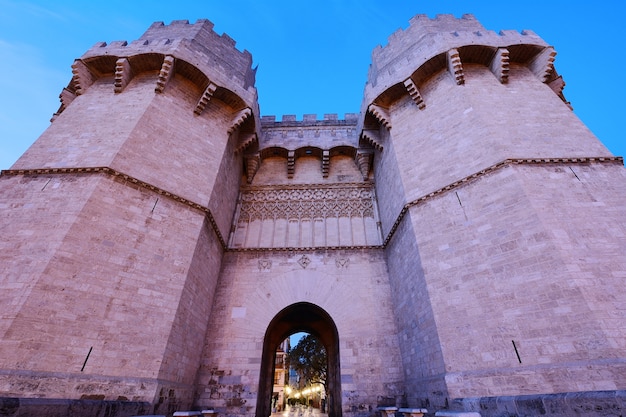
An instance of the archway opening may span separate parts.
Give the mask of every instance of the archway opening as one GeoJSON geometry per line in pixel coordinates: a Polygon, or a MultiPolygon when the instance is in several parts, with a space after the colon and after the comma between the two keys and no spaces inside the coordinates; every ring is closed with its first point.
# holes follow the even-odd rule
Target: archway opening
{"type": "MultiPolygon", "coordinates": [[[[289,377],[285,388],[282,393],[283,400],[286,400],[287,406],[293,406],[317,409],[326,414],[326,400],[328,396],[327,384],[328,368],[328,357],[325,347],[319,338],[307,333],[297,333],[290,336],[288,340],[289,350],[286,356],[289,370],[289,377]]],[[[281,352],[277,351],[276,374],[280,374],[278,356],[281,352]]],[[[278,393],[280,397],[280,386],[274,385],[274,397],[278,393]]]]}
{"type": "Polygon", "coordinates": [[[256,417],[267,417],[271,415],[275,369],[276,353],[278,347],[286,338],[295,333],[302,332],[310,334],[319,340],[326,350],[327,358],[327,396],[325,406],[327,414],[331,417],[341,417],[341,397],[339,351],[339,341],[337,329],[331,317],[321,308],[313,304],[304,302],[291,305],[279,312],[270,323],[264,337],[263,348],[256,413],[256,417]]]}

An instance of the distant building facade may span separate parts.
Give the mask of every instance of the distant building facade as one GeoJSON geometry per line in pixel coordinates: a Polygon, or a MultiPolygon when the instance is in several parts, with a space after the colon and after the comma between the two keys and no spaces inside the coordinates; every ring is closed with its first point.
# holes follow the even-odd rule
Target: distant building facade
{"type": "Polygon", "coordinates": [[[274,380],[273,385],[272,408],[274,412],[279,412],[285,409],[288,393],[290,381],[290,368],[288,354],[290,350],[290,339],[288,337],[277,347],[275,355],[274,380]]]}
{"type": "Polygon", "coordinates": [[[3,409],[22,415],[122,416],[172,413],[177,410],[213,408],[222,415],[267,417],[271,412],[277,346],[293,332],[309,332],[324,342],[329,358],[327,411],[331,417],[372,416],[380,406],[478,411],[483,415],[602,415],[623,409],[626,386],[626,204],[626,174],[621,157],[613,156],[572,112],[562,93],[564,83],[553,66],[555,50],[532,32],[488,32],[473,16],[428,18],[419,14],[374,52],[359,114],[291,117],[260,116],[251,54],[238,51],[231,37],[216,34],[210,21],[155,23],[135,42],[98,43],[72,64],[72,80],[61,94],[61,106],[52,124],[0,180],[0,393],[3,409]]]}

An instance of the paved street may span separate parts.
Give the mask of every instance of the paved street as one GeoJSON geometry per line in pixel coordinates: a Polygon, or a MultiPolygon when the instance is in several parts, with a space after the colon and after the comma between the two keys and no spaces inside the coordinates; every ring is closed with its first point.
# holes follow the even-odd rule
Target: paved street
{"type": "Polygon", "coordinates": [[[271,417],[327,417],[327,414],[321,412],[320,409],[301,406],[288,406],[285,410],[281,412],[272,413],[271,417]]]}

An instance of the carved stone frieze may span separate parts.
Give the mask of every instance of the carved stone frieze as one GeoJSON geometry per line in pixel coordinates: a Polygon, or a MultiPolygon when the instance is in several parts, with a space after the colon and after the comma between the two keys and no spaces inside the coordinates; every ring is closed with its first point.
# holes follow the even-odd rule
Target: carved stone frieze
{"type": "Polygon", "coordinates": [[[374,192],[372,186],[368,184],[356,184],[351,186],[344,186],[339,187],[319,185],[288,188],[283,187],[279,188],[265,187],[248,188],[241,191],[241,204],[238,222],[248,222],[256,220],[283,218],[287,219],[345,217],[374,217],[374,192]]]}

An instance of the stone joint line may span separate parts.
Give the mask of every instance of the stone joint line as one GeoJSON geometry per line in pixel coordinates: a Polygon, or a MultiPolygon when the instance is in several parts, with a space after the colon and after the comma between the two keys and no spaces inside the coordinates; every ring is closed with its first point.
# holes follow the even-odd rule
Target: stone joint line
{"type": "Polygon", "coordinates": [[[624,161],[623,157],[618,156],[616,157],[588,157],[566,158],[519,158],[507,159],[445,186],[405,204],[398,215],[386,238],[384,239],[382,247],[386,248],[403,219],[407,211],[412,207],[423,203],[435,197],[458,187],[480,177],[505,167],[512,165],[526,164],[527,165],[549,164],[592,163],[619,163],[623,165],[624,161]]]}
{"type": "Polygon", "coordinates": [[[11,176],[24,175],[39,175],[62,174],[73,174],[77,173],[84,174],[104,173],[116,178],[122,179],[140,187],[154,192],[160,195],[183,204],[189,207],[196,209],[205,213],[211,225],[213,230],[219,241],[223,250],[227,250],[227,245],[209,208],[197,203],[160,188],[118,171],[107,167],[77,167],[73,168],[56,168],[1,170],[0,176],[11,175],[11,176]]]}
{"type": "Polygon", "coordinates": [[[0,176],[37,175],[82,173],[104,173],[114,177],[121,178],[143,188],[157,193],[165,197],[201,211],[205,213],[224,251],[232,252],[296,251],[336,250],[357,249],[382,249],[386,248],[409,209],[420,204],[478,178],[508,166],[522,164],[526,165],[602,163],[615,163],[624,164],[624,158],[620,156],[614,157],[587,157],[565,158],[519,158],[507,159],[445,186],[405,204],[396,219],[382,245],[309,247],[257,248],[231,248],[226,243],[209,208],[115,170],[107,167],[88,167],[2,170],[0,176]]]}

